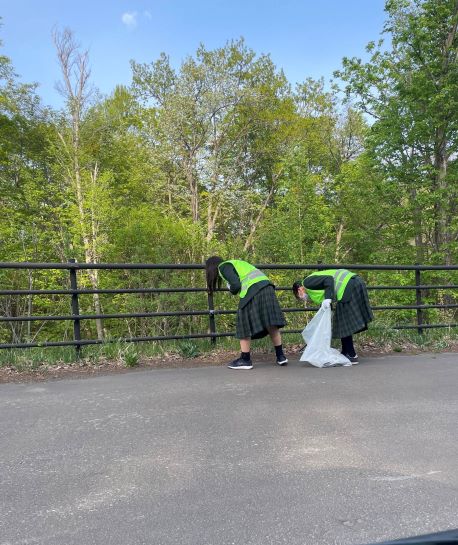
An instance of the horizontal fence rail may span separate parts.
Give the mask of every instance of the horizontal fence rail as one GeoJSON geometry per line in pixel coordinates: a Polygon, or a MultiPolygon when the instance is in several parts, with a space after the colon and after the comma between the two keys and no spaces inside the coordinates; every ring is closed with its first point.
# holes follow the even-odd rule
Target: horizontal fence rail
{"type": "MultiPolygon", "coordinates": [[[[150,264],[102,263],[80,263],[76,262],[60,263],[10,262],[0,262],[0,269],[42,269],[67,270],[71,269],[82,270],[87,269],[112,270],[137,269],[146,270],[150,269],[161,270],[202,270],[206,267],[202,264],[150,264]]],[[[257,264],[255,266],[261,269],[272,270],[319,270],[337,268],[343,268],[351,270],[369,270],[416,271],[429,271],[458,270],[458,265],[421,265],[417,264],[413,265],[378,265],[356,264],[323,264],[257,264]]]]}
{"type": "MultiPolygon", "coordinates": [[[[234,332],[217,332],[215,316],[235,315],[237,310],[215,309],[213,295],[208,294],[206,287],[169,287],[103,288],[90,289],[78,287],[77,271],[90,270],[171,270],[188,271],[203,270],[204,266],[200,264],[162,264],[79,263],[73,260],[67,263],[0,263],[0,269],[30,270],[60,270],[68,272],[70,288],[66,289],[0,289],[0,296],[47,296],[60,295],[69,296],[71,314],[59,315],[0,315],[0,323],[73,321],[73,340],[5,343],[0,344],[0,348],[8,349],[15,348],[74,346],[79,355],[81,347],[119,341],[131,343],[138,342],[195,339],[210,339],[214,344],[217,338],[232,337],[234,332]],[[207,293],[207,310],[197,310],[123,313],[103,313],[85,314],[80,312],[80,296],[100,294],[172,294],[175,293],[207,293]],[[111,339],[83,339],[81,332],[81,321],[147,318],[188,317],[208,316],[208,331],[178,335],[134,336],[111,339]]],[[[368,290],[408,290],[415,291],[415,304],[403,305],[372,305],[374,311],[400,310],[407,311],[416,311],[416,323],[394,325],[390,328],[400,330],[415,329],[421,334],[425,329],[458,327],[457,323],[424,323],[424,309],[457,309],[458,304],[453,302],[427,304],[423,303],[422,294],[428,290],[445,290],[458,289],[458,284],[421,284],[421,273],[425,271],[458,271],[458,266],[417,265],[311,264],[259,264],[258,268],[266,270],[291,271],[316,270],[343,268],[355,271],[413,271],[415,275],[415,284],[407,285],[367,285],[368,290]]],[[[282,308],[285,313],[315,312],[318,307],[282,308]]],[[[284,329],[283,333],[300,333],[301,329],[284,329]]],[[[291,291],[291,286],[276,287],[276,291],[291,291]]],[[[219,289],[215,292],[228,292],[228,289],[219,289]]]]}

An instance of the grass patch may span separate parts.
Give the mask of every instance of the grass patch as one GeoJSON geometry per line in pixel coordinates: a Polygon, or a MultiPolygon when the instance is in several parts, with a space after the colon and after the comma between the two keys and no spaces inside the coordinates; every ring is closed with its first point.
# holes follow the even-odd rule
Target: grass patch
{"type": "MultiPolygon", "coordinates": [[[[81,347],[81,359],[78,358],[74,347],[56,347],[0,350],[0,367],[8,367],[23,372],[33,371],[48,367],[85,365],[96,366],[100,364],[112,363],[127,367],[136,367],[144,360],[158,357],[192,359],[210,353],[216,349],[220,352],[239,351],[239,343],[237,339],[223,336],[214,346],[210,339],[193,339],[178,341],[131,343],[116,341],[100,345],[92,345],[81,347]]],[[[439,351],[456,350],[458,346],[458,330],[445,328],[437,329],[426,329],[421,336],[416,330],[394,330],[384,323],[374,322],[367,331],[355,336],[355,345],[358,351],[365,353],[406,353],[418,351],[439,351]]],[[[283,343],[287,352],[296,351],[304,344],[300,334],[283,334],[283,343]]],[[[252,342],[253,353],[273,352],[273,348],[269,337],[252,342]]],[[[332,342],[336,348],[340,348],[340,342],[336,339],[332,342]]]]}
{"type": "Polygon", "coordinates": [[[178,352],[180,356],[186,359],[190,359],[198,357],[202,353],[196,343],[191,340],[187,340],[182,342],[178,346],[178,352]]]}
{"type": "Polygon", "coordinates": [[[139,357],[137,349],[130,343],[120,354],[120,358],[123,363],[126,367],[133,367],[138,366],[139,362],[139,357]]]}
{"type": "Polygon", "coordinates": [[[425,329],[422,334],[419,334],[416,329],[410,330],[398,330],[392,329],[388,326],[375,322],[368,331],[356,336],[355,341],[364,348],[365,346],[385,352],[431,351],[443,351],[455,349],[458,343],[458,330],[449,328],[425,329]]]}
{"type": "Polygon", "coordinates": [[[52,366],[62,364],[69,364],[77,361],[75,349],[72,347],[50,347],[48,348],[12,349],[4,350],[0,350],[0,367],[11,367],[21,371],[34,370],[42,366],[52,366]]]}

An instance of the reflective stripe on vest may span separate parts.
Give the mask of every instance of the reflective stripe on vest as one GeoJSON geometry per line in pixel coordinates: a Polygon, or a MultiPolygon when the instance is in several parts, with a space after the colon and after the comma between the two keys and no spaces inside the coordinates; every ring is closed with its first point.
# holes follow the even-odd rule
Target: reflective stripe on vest
{"type": "MultiPolygon", "coordinates": [[[[357,274],[344,269],[329,269],[331,270],[319,271],[311,274],[310,276],[332,276],[334,280],[334,300],[340,301],[342,298],[349,280],[357,274]]],[[[325,289],[315,290],[305,288],[310,298],[315,304],[321,304],[325,297],[325,289]]]]}
{"type": "Polygon", "coordinates": [[[241,299],[247,294],[249,288],[256,283],[261,282],[259,281],[269,280],[267,276],[261,271],[249,263],[241,260],[229,260],[222,263],[218,266],[219,273],[222,278],[227,281],[221,273],[220,267],[227,263],[231,263],[234,267],[240,279],[241,285],[241,289],[239,294],[241,299]]]}
{"type": "Polygon", "coordinates": [[[257,278],[261,278],[261,280],[265,279],[267,278],[261,270],[255,269],[247,274],[242,280],[241,283],[241,293],[243,292],[247,292],[249,287],[253,284],[251,281],[257,278]]]}
{"type": "Polygon", "coordinates": [[[338,300],[342,300],[341,299],[343,295],[344,291],[343,289],[341,294],[340,291],[343,285],[345,288],[348,281],[354,274],[347,270],[344,269],[336,271],[334,275],[334,293],[338,300]]]}

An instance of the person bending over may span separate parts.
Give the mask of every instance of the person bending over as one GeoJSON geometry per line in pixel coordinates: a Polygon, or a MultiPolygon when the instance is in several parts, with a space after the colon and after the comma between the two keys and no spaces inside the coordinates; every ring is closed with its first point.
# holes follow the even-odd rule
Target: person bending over
{"type": "Polygon", "coordinates": [[[330,307],[334,301],[335,308],[332,331],[332,338],[341,338],[342,352],[354,365],[360,362],[356,353],[353,342],[353,335],[366,330],[368,323],[373,320],[373,314],[370,305],[366,285],[360,276],[345,269],[330,269],[315,272],[305,278],[294,283],[292,289],[297,299],[309,301],[316,305],[320,305],[324,308],[330,307]]]}
{"type": "Polygon", "coordinates": [[[287,324],[277,299],[273,285],[264,273],[246,261],[236,259],[224,261],[220,256],[212,256],[205,262],[207,283],[209,294],[213,293],[220,285],[221,279],[225,281],[232,295],[239,295],[239,304],[237,312],[236,337],[240,340],[241,356],[227,365],[231,369],[253,369],[250,352],[251,340],[261,338],[270,335],[275,349],[277,364],[281,366],[287,365],[288,361],[283,351],[280,329],[287,324]]]}

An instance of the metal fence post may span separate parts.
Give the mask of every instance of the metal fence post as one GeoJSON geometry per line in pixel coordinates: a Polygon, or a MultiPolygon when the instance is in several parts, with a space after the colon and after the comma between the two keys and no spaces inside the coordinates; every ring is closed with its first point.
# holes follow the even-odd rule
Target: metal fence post
{"type": "MultiPolygon", "coordinates": [[[[416,269],[415,272],[416,297],[416,305],[418,306],[423,304],[422,299],[422,292],[420,287],[421,283],[421,273],[420,269],[416,269]]],[[[418,334],[423,335],[423,330],[422,326],[423,324],[423,309],[417,309],[417,328],[418,334]]],[[[416,264],[418,267],[419,265],[417,262],[416,264]]]]}
{"type": "MultiPolygon", "coordinates": [[[[72,315],[76,317],[73,319],[74,340],[78,343],[75,346],[77,358],[80,358],[81,352],[81,346],[78,342],[81,341],[80,319],[78,318],[80,314],[79,310],[79,306],[78,293],[74,292],[71,296],[71,303],[72,315]]],[[[78,290],[76,268],[69,268],[70,278],[70,285],[72,290],[78,290]]],[[[69,263],[76,263],[76,259],[69,259],[69,263]]]]}
{"type": "MultiPolygon", "coordinates": [[[[216,327],[214,311],[214,307],[213,294],[207,292],[208,308],[210,313],[209,316],[209,327],[211,335],[216,333],[216,327]]],[[[211,339],[211,343],[212,345],[216,345],[216,337],[212,336],[211,339]]]]}

